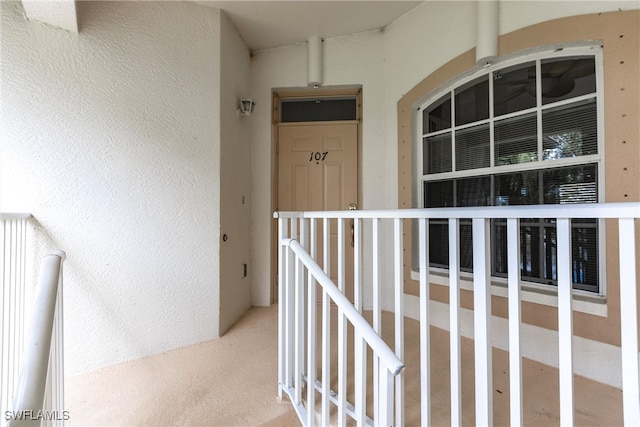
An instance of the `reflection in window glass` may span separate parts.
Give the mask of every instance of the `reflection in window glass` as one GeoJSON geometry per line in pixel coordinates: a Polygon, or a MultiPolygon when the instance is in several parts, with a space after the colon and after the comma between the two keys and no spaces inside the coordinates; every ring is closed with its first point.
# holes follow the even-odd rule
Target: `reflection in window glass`
{"type": "Polygon", "coordinates": [[[497,206],[520,205],[533,205],[539,203],[539,171],[527,171],[498,175],[495,176],[495,197],[494,204],[497,206]]]}
{"type": "Polygon", "coordinates": [[[453,180],[448,180],[446,181],[439,181],[425,182],[424,187],[424,207],[430,208],[447,207],[454,207],[453,200],[453,180]]]}
{"type": "Polygon", "coordinates": [[[564,58],[560,59],[549,59],[541,61],[541,79],[542,101],[543,105],[554,102],[596,92],[595,61],[595,57],[576,57],[568,59],[564,58]]]}
{"type": "Polygon", "coordinates": [[[494,109],[494,115],[497,116],[536,107],[536,69],[535,62],[528,62],[528,63],[497,71],[493,73],[494,109]]]}
{"type": "Polygon", "coordinates": [[[432,174],[446,172],[450,172],[452,169],[452,161],[451,134],[447,133],[437,136],[424,138],[423,153],[423,174],[432,174]]]}
{"type": "Polygon", "coordinates": [[[488,74],[461,88],[455,90],[455,120],[456,126],[458,126],[477,121],[489,118],[488,74]]]}
{"type": "Polygon", "coordinates": [[[494,129],[495,162],[497,166],[503,165],[524,163],[531,162],[538,160],[537,149],[537,120],[536,113],[531,113],[526,115],[516,117],[496,122],[494,129]]]}
{"type": "Polygon", "coordinates": [[[486,167],[490,167],[490,135],[489,124],[486,124],[461,130],[456,133],[456,171],[486,167]]]}
{"type": "Polygon", "coordinates": [[[586,101],[550,109],[543,111],[542,120],[543,144],[543,159],[548,160],[597,154],[597,109],[595,99],[591,99],[586,101]]]}
{"type": "Polygon", "coordinates": [[[491,180],[490,176],[485,176],[481,177],[476,177],[465,179],[460,179],[456,180],[456,207],[466,207],[487,206],[491,205],[491,180]]]}
{"type": "Polygon", "coordinates": [[[423,133],[429,133],[450,128],[451,126],[451,103],[450,94],[448,94],[434,103],[427,109],[423,111],[423,133]]]}
{"type": "Polygon", "coordinates": [[[598,198],[597,195],[597,172],[596,165],[592,164],[561,168],[552,169],[543,171],[544,199],[544,204],[596,203],[598,198]]]}

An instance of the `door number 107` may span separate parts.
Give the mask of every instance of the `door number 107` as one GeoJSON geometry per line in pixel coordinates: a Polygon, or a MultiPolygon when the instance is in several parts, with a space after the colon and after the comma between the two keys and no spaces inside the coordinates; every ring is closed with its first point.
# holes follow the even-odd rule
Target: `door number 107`
{"type": "Polygon", "coordinates": [[[324,161],[327,156],[328,152],[311,152],[310,155],[309,161],[311,162],[315,160],[315,161],[319,162],[320,161],[324,161]]]}

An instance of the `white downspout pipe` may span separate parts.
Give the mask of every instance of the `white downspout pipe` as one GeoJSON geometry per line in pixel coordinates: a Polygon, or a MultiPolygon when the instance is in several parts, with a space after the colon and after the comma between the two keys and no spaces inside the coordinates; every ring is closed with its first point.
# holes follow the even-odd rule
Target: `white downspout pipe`
{"type": "Polygon", "coordinates": [[[498,56],[499,22],[499,0],[481,0],[476,2],[477,11],[476,12],[476,63],[484,65],[490,65],[494,57],[498,56]]]}
{"type": "Polygon", "coordinates": [[[316,35],[308,38],[307,60],[308,82],[308,86],[317,88],[322,85],[322,46],[323,42],[321,37],[316,35]]]}

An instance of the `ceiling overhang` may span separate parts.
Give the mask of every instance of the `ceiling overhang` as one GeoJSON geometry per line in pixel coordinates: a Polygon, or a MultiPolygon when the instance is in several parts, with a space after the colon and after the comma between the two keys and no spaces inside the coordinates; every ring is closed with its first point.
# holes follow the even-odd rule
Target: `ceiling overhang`
{"type": "Polygon", "coordinates": [[[75,0],[57,0],[53,1],[33,0],[22,0],[23,5],[27,18],[31,21],[37,21],[73,32],[78,32],[78,24],[75,0]]]}

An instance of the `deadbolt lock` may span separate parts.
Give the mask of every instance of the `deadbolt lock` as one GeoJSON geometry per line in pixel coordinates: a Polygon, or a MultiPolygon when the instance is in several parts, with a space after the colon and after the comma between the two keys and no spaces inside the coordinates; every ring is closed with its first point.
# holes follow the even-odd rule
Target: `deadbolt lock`
{"type": "Polygon", "coordinates": [[[357,210],[357,204],[355,203],[350,203],[348,206],[348,210],[353,211],[353,210],[357,210]]]}

